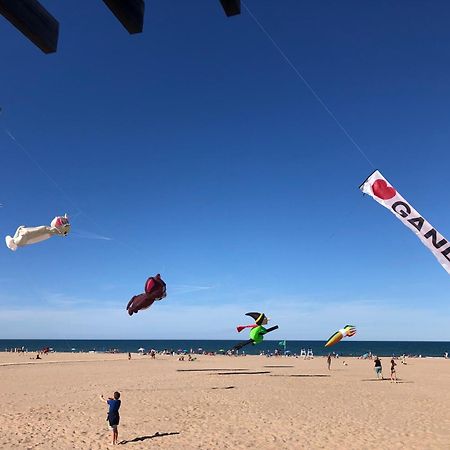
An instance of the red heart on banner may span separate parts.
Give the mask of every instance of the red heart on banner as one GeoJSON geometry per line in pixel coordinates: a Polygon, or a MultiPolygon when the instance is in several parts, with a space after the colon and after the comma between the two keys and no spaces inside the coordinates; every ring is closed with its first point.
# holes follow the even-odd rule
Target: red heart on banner
{"type": "Polygon", "coordinates": [[[372,188],[374,195],[384,200],[387,200],[392,198],[396,195],[396,191],[393,187],[389,187],[386,182],[385,180],[379,179],[373,183],[372,188]]]}

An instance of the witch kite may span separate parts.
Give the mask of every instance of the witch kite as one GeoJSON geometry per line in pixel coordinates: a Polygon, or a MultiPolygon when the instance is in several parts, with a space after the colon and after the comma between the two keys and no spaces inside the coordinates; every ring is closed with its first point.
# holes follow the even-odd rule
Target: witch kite
{"type": "Polygon", "coordinates": [[[279,328],[278,325],[266,329],[263,325],[267,325],[269,320],[264,313],[254,312],[250,312],[245,314],[251,317],[255,320],[255,324],[242,326],[237,326],[237,331],[240,332],[246,328],[250,328],[249,340],[239,343],[232,348],[232,350],[238,350],[245,346],[249,344],[255,345],[260,343],[264,340],[264,335],[279,328]]]}
{"type": "Polygon", "coordinates": [[[166,284],[161,278],[160,274],[156,274],[156,275],[148,278],[145,284],[145,292],[141,294],[132,297],[132,298],[128,303],[126,308],[130,316],[136,313],[140,310],[146,309],[150,307],[155,301],[161,300],[166,297],[166,284]]]}

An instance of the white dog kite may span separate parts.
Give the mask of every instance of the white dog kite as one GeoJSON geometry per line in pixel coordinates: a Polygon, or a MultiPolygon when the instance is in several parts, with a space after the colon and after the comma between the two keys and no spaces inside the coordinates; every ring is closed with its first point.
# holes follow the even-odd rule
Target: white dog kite
{"type": "Polygon", "coordinates": [[[14,237],[8,236],[5,237],[6,244],[8,248],[14,251],[19,247],[37,243],[50,238],[55,235],[63,236],[67,236],[71,227],[66,213],[64,216],[56,216],[51,222],[50,226],[29,227],[19,226],[14,235],[14,237]]]}

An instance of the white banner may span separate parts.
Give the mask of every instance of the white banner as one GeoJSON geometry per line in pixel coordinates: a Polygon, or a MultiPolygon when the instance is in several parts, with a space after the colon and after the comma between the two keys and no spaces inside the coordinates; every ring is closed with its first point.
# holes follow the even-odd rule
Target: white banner
{"type": "Polygon", "coordinates": [[[363,192],[373,197],[379,203],[388,209],[411,230],[413,231],[422,242],[434,255],[447,272],[450,274],[450,243],[405,200],[386,180],[379,171],[374,171],[360,187],[363,192]]]}

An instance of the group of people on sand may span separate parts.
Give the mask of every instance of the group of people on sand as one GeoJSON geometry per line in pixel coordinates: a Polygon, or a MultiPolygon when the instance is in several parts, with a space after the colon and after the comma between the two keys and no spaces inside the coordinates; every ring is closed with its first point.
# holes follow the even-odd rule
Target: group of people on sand
{"type": "MultiPolygon", "coordinates": [[[[120,420],[119,410],[121,405],[120,393],[116,391],[111,398],[105,399],[102,394],[100,397],[101,401],[107,403],[109,407],[107,419],[109,426],[112,431],[112,444],[116,446],[118,438],[118,427],[120,420]]],[[[373,360],[374,362],[374,368],[377,379],[384,380],[382,372],[382,362],[376,355],[373,360]]],[[[395,362],[394,357],[391,358],[390,379],[392,383],[398,383],[396,372],[397,363],[395,362]]],[[[331,370],[331,366],[332,358],[331,354],[328,354],[327,361],[328,370],[331,370]]],[[[194,361],[196,358],[188,354],[188,361],[194,361]]],[[[184,362],[184,355],[180,355],[179,360],[184,362]]],[[[128,352],[128,358],[131,359],[131,354],[128,352]]],[[[344,364],[347,365],[345,362],[344,360],[344,364]]]]}
{"type": "MultiPolygon", "coordinates": [[[[381,360],[377,357],[379,356],[375,356],[374,363],[374,369],[378,380],[379,379],[384,380],[384,378],[382,372],[382,365],[381,360]]],[[[393,356],[390,362],[391,365],[390,370],[390,381],[394,383],[398,383],[398,381],[396,373],[396,368],[397,364],[394,359],[394,357],[393,356]]]]}
{"type": "MultiPolygon", "coordinates": [[[[328,370],[331,370],[332,355],[330,352],[327,357],[327,362],[328,370]]],[[[333,357],[336,359],[340,358],[339,357],[339,356],[336,352],[336,355],[333,351],[333,357]]],[[[345,366],[349,365],[348,364],[345,360],[342,360],[342,364],[345,366]]]]}
{"type": "MultiPolygon", "coordinates": [[[[374,368],[377,379],[385,380],[384,379],[382,372],[382,365],[381,360],[377,357],[379,356],[375,356],[374,359],[374,368]]],[[[391,382],[399,383],[398,382],[398,381],[396,373],[396,368],[397,364],[394,359],[394,357],[393,356],[390,362],[391,363],[390,372],[390,378],[391,382]]],[[[331,365],[332,359],[331,354],[328,354],[327,358],[327,362],[328,370],[331,370],[331,365]]],[[[347,364],[344,360],[343,363],[344,365],[348,365],[347,364]]]]}
{"type": "MultiPolygon", "coordinates": [[[[195,357],[192,357],[191,354],[188,354],[188,358],[187,361],[194,361],[198,358],[195,357]]],[[[178,361],[185,361],[185,355],[183,354],[181,354],[178,359],[178,361]]]]}

